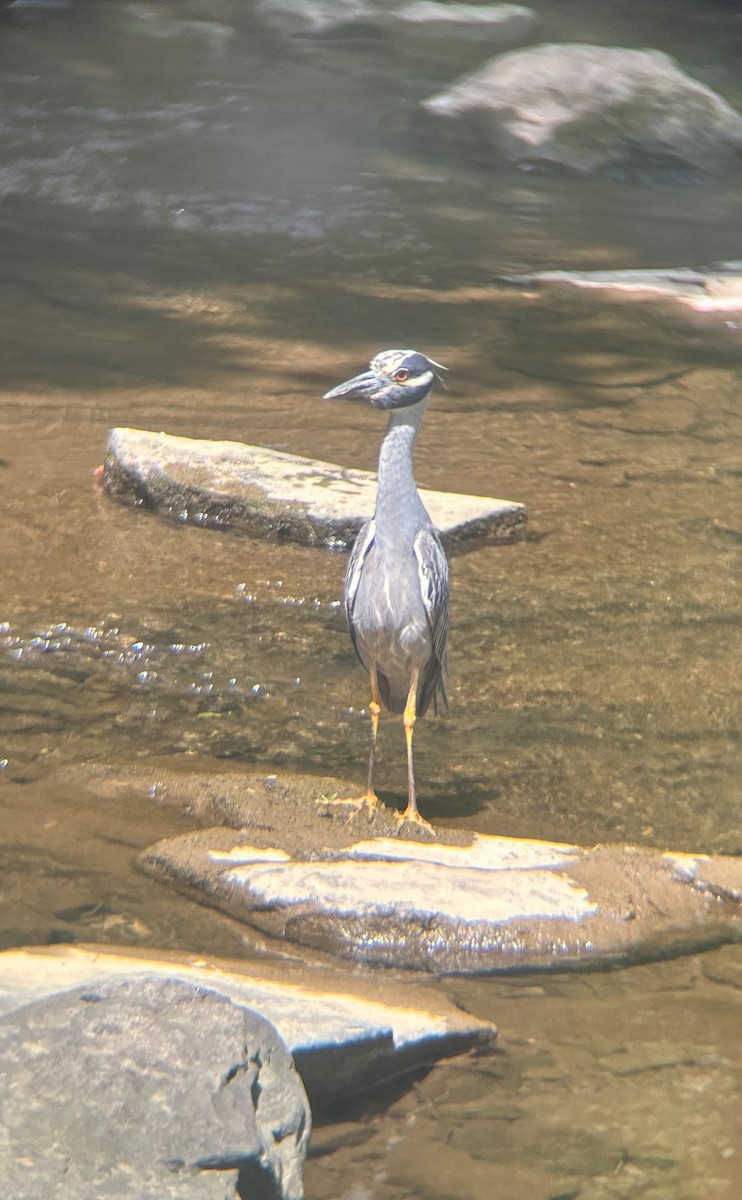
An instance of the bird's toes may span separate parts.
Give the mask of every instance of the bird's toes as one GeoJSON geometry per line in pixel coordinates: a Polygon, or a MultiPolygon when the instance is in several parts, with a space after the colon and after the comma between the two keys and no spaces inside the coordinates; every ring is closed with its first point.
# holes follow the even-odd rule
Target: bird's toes
{"type": "Polygon", "coordinates": [[[356,797],[348,797],[322,796],[315,802],[321,807],[329,807],[344,806],[358,812],[365,808],[370,812],[376,809],[381,803],[374,792],[370,791],[356,797]]]}
{"type": "Polygon", "coordinates": [[[403,826],[409,824],[419,829],[423,829],[432,835],[433,838],[437,837],[437,833],[434,827],[420,815],[417,809],[412,809],[408,807],[404,812],[395,814],[401,828],[403,826]]]}

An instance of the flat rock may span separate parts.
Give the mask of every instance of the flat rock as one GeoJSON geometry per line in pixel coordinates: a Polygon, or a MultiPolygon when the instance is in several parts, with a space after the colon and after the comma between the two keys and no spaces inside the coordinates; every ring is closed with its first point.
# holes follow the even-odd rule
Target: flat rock
{"type": "Polygon", "coordinates": [[[580,172],[669,170],[711,173],[742,160],[742,116],[713,91],[681,71],[670,57],[656,50],[639,50],[581,44],[546,44],[497,56],[443,92],[423,102],[423,110],[438,120],[438,128],[466,141],[487,147],[497,157],[524,164],[555,164],[580,172]]]}
{"type": "Polygon", "coordinates": [[[235,1196],[238,1182],[243,1196],[251,1184],[264,1200],[302,1200],[302,1171],[311,1124],[308,1102],[286,1046],[268,1021],[212,991],[176,980],[140,979],[105,982],[39,1000],[0,1018],[0,1057],[3,1067],[3,1089],[0,1098],[0,1190],[4,1196],[69,1200],[136,1197],[140,1200],[235,1196]]]}
{"type": "Polygon", "coordinates": [[[494,1026],[462,1012],[433,989],[402,979],[395,984],[392,1001],[388,982],[338,969],[307,967],[287,962],[279,964],[209,959],[200,956],[117,949],[110,946],[50,946],[8,951],[0,955],[0,1013],[7,1013],[46,996],[78,987],[140,977],[176,980],[227,996],[233,1003],[263,1014],[291,1050],[316,1117],[345,1097],[373,1084],[445,1057],[492,1045],[497,1035],[494,1026]]]}
{"type": "Polygon", "coordinates": [[[267,839],[255,831],[216,828],[161,841],[141,854],[137,864],[150,875],[169,881],[267,934],[358,962],[409,968],[443,974],[601,967],[629,964],[697,950],[742,937],[742,861],[655,853],[629,847],[582,848],[571,845],[473,835],[466,845],[447,844],[445,830],[432,843],[392,837],[357,837],[338,850],[320,842],[297,849],[296,840],[267,839]]]}
{"type": "Polygon", "coordinates": [[[397,7],[392,0],[258,0],[257,10],[264,23],[279,32],[293,37],[331,36],[371,31],[378,35],[391,30],[397,33],[400,23],[418,33],[429,34],[443,33],[456,37],[477,37],[485,41],[490,48],[508,48],[522,40],[537,22],[533,10],[522,5],[505,3],[479,4],[440,3],[435,0],[420,0],[397,7]]]}
{"type": "MultiPolygon", "coordinates": [[[[110,431],[105,459],[103,482],[108,493],[123,501],[154,510],[168,519],[312,545],[349,548],[363,523],[374,511],[376,488],[376,474],[241,443],[205,441],[119,427],[110,431]]],[[[486,497],[422,490],[420,494],[447,548],[472,539],[506,540],[527,518],[523,504],[486,497]]]]}
{"type": "Polygon", "coordinates": [[[563,970],[623,965],[692,952],[742,938],[742,859],[727,856],[681,855],[622,846],[579,847],[575,845],[484,836],[439,825],[434,832],[399,822],[398,814],[380,805],[372,812],[331,801],[352,792],[346,781],[298,776],[261,776],[170,759],[129,767],[88,764],[60,772],[66,781],[121,804],[131,792],[191,813],[195,822],[219,824],[150,846],[136,861],[143,871],[275,938],[352,961],[441,973],[563,970]]]}
{"type": "Polygon", "coordinates": [[[552,270],[529,275],[505,276],[504,281],[523,286],[562,286],[602,290],[644,297],[668,298],[700,312],[736,312],[742,309],[742,263],[728,263],[707,271],[701,271],[691,268],[655,269],[579,272],[552,270]]]}
{"type": "Polygon", "coordinates": [[[441,3],[437,0],[416,0],[399,9],[396,14],[397,20],[422,32],[450,37],[454,36],[473,37],[486,41],[489,48],[506,49],[525,38],[533,29],[537,20],[535,12],[526,6],[506,3],[496,4],[441,3]]]}

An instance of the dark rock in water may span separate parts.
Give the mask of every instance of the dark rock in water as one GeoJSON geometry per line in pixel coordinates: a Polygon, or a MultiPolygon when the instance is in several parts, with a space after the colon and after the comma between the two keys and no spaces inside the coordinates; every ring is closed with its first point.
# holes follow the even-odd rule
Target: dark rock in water
{"type": "Polygon", "coordinates": [[[423,108],[457,138],[489,147],[496,157],[523,164],[555,164],[581,172],[653,170],[712,173],[727,165],[742,163],[742,116],[710,89],[681,71],[671,58],[662,52],[573,44],[547,44],[498,56],[438,95],[423,102],[423,108]]]}
{"type": "MultiPolygon", "coordinates": [[[[243,443],[203,441],[120,427],[111,431],[105,459],[104,488],[117,498],[151,509],[168,518],[219,529],[232,529],[270,538],[292,540],[303,544],[347,548],[352,544],[363,522],[374,512],[376,475],[243,443]]],[[[421,490],[421,496],[447,547],[475,538],[506,539],[527,517],[522,504],[490,498],[421,490]]]]}
{"type": "Polygon", "coordinates": [[[306,1096],[288,1051],[270,1023],[213,992],[172,980],[143,979],[82,988],[31,1004],[0,1019],[0,1055],[4,1083],[0,1098],[0,1194],[5,1197],[65,1200],[165,1200],[169,1197],[221,1200],[236,1193],[236,1185],[254,1181],[254,1194],[269,1200],[300,1200],[303,1194],[302,1171],[311,1122],[306,1096]]]}

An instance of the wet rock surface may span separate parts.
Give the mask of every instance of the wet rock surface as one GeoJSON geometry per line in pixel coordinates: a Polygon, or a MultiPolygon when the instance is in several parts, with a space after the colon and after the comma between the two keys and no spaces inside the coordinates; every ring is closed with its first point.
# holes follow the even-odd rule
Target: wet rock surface
{"type": "MultiPolygon", "coordinates": [[[[268,935],[357,962],[416,969],[437,974],[577,969],[628,964],[690,952],[742,938],[742,864],[733,857],[672,854],[620,846],[581,847],[558,843],[494,837],[439,827],[435,833],[399,824],[398,815],[382,806],[371,812],[332,802],[346,791],[342,781],[299,779],[241,779],[239,771],[208,776],[144,767],[127,780],[170,804],[187,805],[204,823],[219,817],[222,825],[159,841],[137,857],[140,869],[268,935]]],[[[97,787],[124,786],[101,767],[97,787]]]]}
{"type": "Polygon", "coordinates": [[[0,1048],[5,1084],[2,1100],[0,1179],[4,1196],[52,1196],[73,1200],[136,1195],[144,1200],[183,1197],[265,1196],[266,1200],[299,1200],[303,1195],[302,1170],[311,1123],[306,1097],[286,1047],[268,1021],[215,993],[175,980],[147,980],[106,983],[38,1001],[0,1019],[0,1048]]]}
{"type": "Polygon", "coordinates": [[[494,1044],[496,1027],[462,1011],[433,989],[395,977],[392,992],[389,981],[361,978],[338,969],[294,962],[249,962],[90,945],[45,947],[11,951],[0,955],[0,1012],[8,1013],[47,996],[73,988],[140,978],[176,981],[226,996],[235,1004],[262,1013],[290,1049],[316,1118],[369,1086],[429,1066],[433,1061],[474,1050],[480,1053],[494,1044]]]}
{"type": "Polygon", "coordinates": [[[443,92],[423,102],[423,109],[458,137],[488,146],[496,156],[519,163],[559,165],[580,172],[671,169],[710,173],[742,159],[742,116],[710,89],[686,74],[663,52],[576,44],[546,44],[497,57],[443,92]]]}
{"type": "MultiPolygon", "coordinates": [[[[102,483],[109,495],[151,509],[171,519],[219,529],[235,529],[270,538],[286,539],[312,545],[348,548],[375,506],[376,477],[370,473],[241,443],[204,441],[139,430],[118,428],[110,431],[102,483]]],[[[497,499],[421,490],[422,498],[447,547],[476,538],[508,538],[515,527],[526,522],[526,510],[522,504],[497,499]]]]}
{"type": "Polygon", "coordinates": [[[607,847],[590,850],[512,839],[476,837],[470,846],[423,845],[395,839],[368,838],[331,852],[322,843],[289,854],[281,845],[251,844],[245,834],[215,829],[164,841],[144,852],[137,862],[144,871],[200,893],[205,901],[267,933],[356,961],[444,973],[567,969],[627,964],[700,949],[742,936],[742,921],[736,896],[742,881],[742,867],[727,863],[726,876],[740,874],[738,884],[706,882],[706,863],[696,858],[678,866],[672,858],[630,848],[607,847]]]}

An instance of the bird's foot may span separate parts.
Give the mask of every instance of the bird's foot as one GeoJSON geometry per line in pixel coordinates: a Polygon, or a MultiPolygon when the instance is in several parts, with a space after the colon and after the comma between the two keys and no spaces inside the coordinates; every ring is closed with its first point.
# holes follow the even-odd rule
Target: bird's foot
{"type": "Polygon", "coordinates": [[[357,812],[364,808],[371,813],[382,804],[373,790],[371,790],[358,797],[349,797],[343,798],[322,796],[317,802],[318,805],[325,806],[345,806],[354,810],[357,812]]]}
{"type": "Polygon", "coordinates": [[[427,821],[422,817],[416,807],[412,807],[408,806],[403,813],[394,813],[399,822],[400,826],[409,823],[414,825],[429,832],[434,837],[438,837],[435,828],[427,821]]]}

